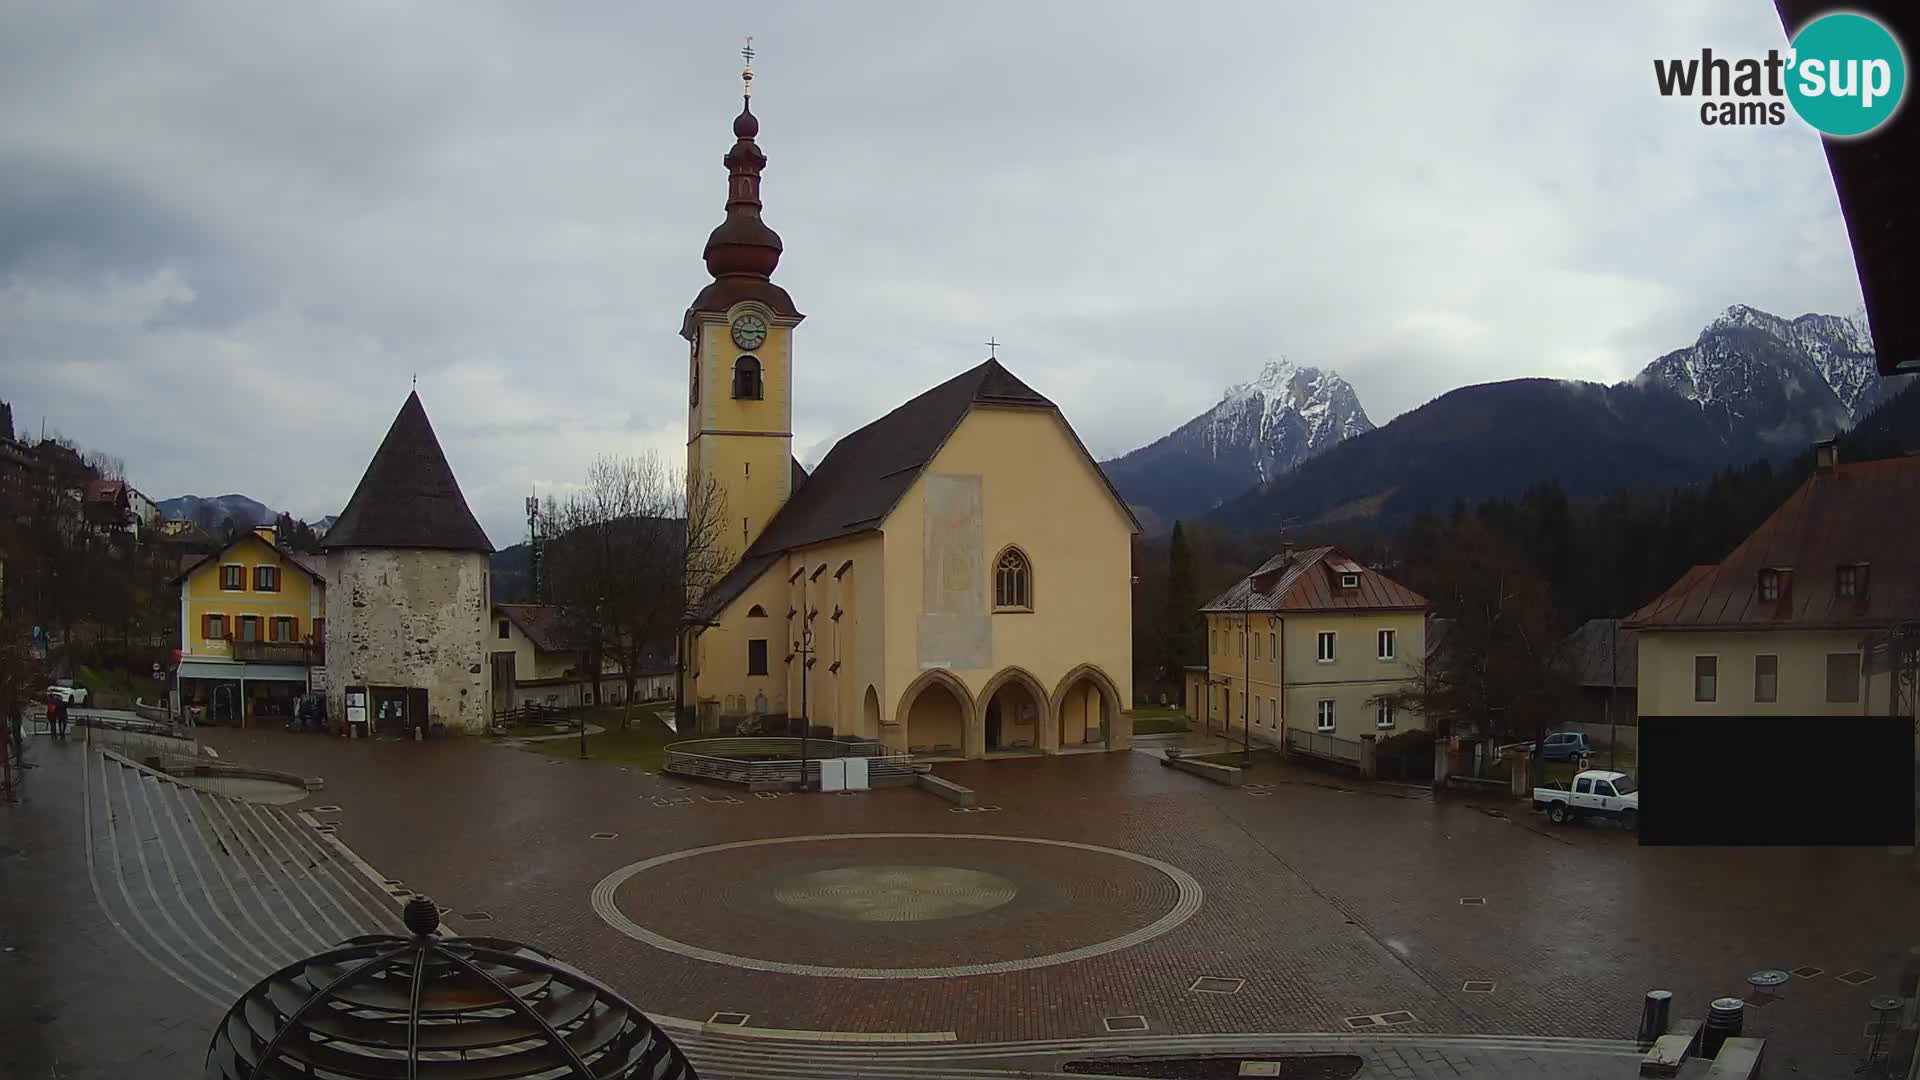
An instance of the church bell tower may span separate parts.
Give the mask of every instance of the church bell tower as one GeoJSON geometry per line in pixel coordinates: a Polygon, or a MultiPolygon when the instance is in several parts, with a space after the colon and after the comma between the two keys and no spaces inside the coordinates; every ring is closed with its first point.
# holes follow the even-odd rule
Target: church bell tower
{"type": "Polygon", "coordinates": [[[724,499],[722,539],[736,562],[792,493],[795,469],[792,454],[792,331],[804,319],[784,289],[770,281],[783,250],[779,235],[762,221],[761,178],[767,159],[754,142],[760,125],[751,111],[751,38],[745,50],[743,108],[732,124],[736,141],[722,160],[730,177],[724,221],[711,232],[704,250],[705,265],[713,280],[699,293],[683,318],[682,336],[689,342],[688,481],[692,497],[711,483],[724,499]]]}

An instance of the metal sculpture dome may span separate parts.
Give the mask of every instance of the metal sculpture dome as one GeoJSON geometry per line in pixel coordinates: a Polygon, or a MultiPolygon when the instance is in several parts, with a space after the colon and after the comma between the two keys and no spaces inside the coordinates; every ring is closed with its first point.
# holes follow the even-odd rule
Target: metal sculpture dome
{"type": "Polygon", "coordinates": [[[212,1078],[312,1077],[363,1080],[429,1080],[436,1077],[494,1080],[541,1078],[697,1080],[696,1072],[676,1045],[647,1016],[599,981],[532,947],[500,939],[438,937],[439,909],[429,898],[414,897],[402,918],[413,937],[377,935],[350,938],[338,948],[276,971],[240,998],[223,1018],[209,1046],[205,1076],[212,1078]]]}

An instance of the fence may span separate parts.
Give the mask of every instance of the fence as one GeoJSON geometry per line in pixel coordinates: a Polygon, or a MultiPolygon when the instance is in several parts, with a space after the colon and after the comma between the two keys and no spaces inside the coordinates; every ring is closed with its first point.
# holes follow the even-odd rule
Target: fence
{"type": "Polygon", "coordinates": [[[495,715],[493,721],[496,726],[509,727],[534,724],[566,725],[572,723],[573,709],[567,706],[530,702],[515,708],[495,715]]]}
{"type": "Polygon", "coordinates": [[[1359,742],[1320,732],[1289,728],[1286,737],[1288,748],[1294,752],[1358,767],[1360,763],[1361,749],[1359,742]]]}
{"type": "MultiPolygon", "coordinates": [[[[800,785],[802,773],[800,738],[759,738],[743,737],[690,740],[668,745],[665,749],[666,762],[664,772],[754,786],[800,785]]],[[[869,761],[869,784],[874,787],[913,783],[915,775],[909,755],[888,755],[881,744],[866,740],[808,740],[805,773],[807,783],[817,786],[821,758],[862,757],[869,761]]]]}

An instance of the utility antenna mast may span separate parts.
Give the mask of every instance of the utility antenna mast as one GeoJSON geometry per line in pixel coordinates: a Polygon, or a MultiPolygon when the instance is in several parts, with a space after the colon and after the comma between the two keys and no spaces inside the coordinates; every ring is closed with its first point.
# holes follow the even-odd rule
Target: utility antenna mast
{"type": "Polygon", "coordinates": [[[546,603],[546,584],[544,566],[545,533],[538,497],[530,495],[524,500],[528,524],[529,546],[529,565],[533,602],[546,603]]]}

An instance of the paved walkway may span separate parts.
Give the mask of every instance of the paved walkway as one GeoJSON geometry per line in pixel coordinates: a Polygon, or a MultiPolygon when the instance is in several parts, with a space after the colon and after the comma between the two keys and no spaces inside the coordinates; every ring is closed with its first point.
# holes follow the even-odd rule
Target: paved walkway
{"type": "Polygon", "coordinates": [[[1769,1075],[1836,1075],[1852,1068],[1867,998],[1894,989],[1920,887],[1911,852],[1642,850],[1616,829],[1533,830],[1460,801],[1375,798],[1285,770],[1257,772],[1247,789],[1222,789],[1135,753],[959,764],[937,770],[980,791],[983,810],[962,813],[916,790],[761,798],[602,762],[551,758],[473,740],[382,743],[217,730],[221,759],[325,776],[327,788],[289,810],[240,804],[40,739],[24,803],[1,810],[0,876],[1,964],[31,990],[27,1008],[0,1010],[0,1075],[93,1076],[195,1074],[220,1003],[285,959],[392,922],[392,899],[299,815],[332,822],[362,858],[455,909],[449,929],[524,939],[608,980],[674,1029],[706,1076],[1003,1076],[1057,1072],[1067,1059],[1130,1053],[1354,1052],[1371,1078],[1488,1075],[1608,1078],[1634,1076],[1630,1033],[1645,988],[1670,987],[1687,1016],[1759,967],[1820,967],[1748,1020],[1769,1041],[1769,1075]],[[1034,968],[940,977],[821,977],[736,962],[921,967],[1087,947],[1106,950],[1034,968]],[[1198,903],[1171,928],[1110,949],[1105,944],[1174,914],[1189,894],[1123,854],[1176,867],[1199,887],[1198,903]],[[835,1046],[779,1030],[918,1033],[936,1044],[835,1046]],[[691,947],[690,955],[628,936],[608,912],[691,947]],[[761,1035],[745,1039],[701,1022],[732,1010],[761,1035]],[[741,928],[771,918],[795,932],[763,942],[741,928]],[[932,833],[925,843],[865,841],[862,833],[932,833]],[[1144,1035],[1107,1031],[1121,1017],[1140,1017],[1144,1035]],[[1065,859],[1029,839],[1050,839],[1077,852],[1065,859]]]}

